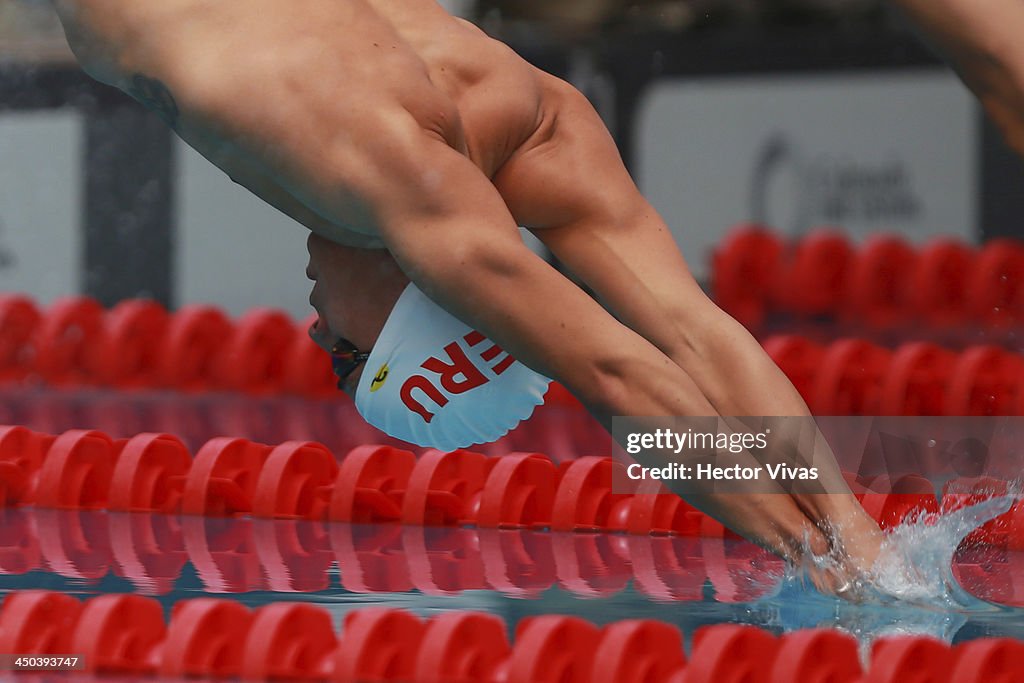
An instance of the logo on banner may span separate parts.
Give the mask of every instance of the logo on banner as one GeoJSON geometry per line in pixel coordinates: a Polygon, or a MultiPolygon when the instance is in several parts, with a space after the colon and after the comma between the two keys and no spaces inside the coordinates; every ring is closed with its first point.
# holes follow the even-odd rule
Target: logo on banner
{"type": "Polygon", "coordinates": [[[782,133],[775,133],[764,141],[755,160],[751,175],[750,201],[752,218],[764,224],[790,227],[799,233],[820,224],[876,226],[890,229],[894,224],[911,223],[920,218],[923,212],[923,203],[915,187],[910,166],[905,160],[896,157],[881,161],[868,161],[845,155],[810,155],[782,133]]]}

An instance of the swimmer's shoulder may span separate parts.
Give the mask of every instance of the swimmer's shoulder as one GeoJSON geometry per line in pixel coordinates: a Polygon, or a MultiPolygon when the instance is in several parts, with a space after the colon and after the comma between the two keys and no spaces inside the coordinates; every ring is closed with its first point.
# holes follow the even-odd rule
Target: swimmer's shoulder
{"type": "Polygon", "coordinates": [[[432,78],[452,99],[456,106],[469,157],[490,177],[529,139],[540,124],[542,90],[538,76],[543,73],[533,67],[506,44],[491,37],[474,25],[462,19],[454,19],[460,26],[458,45],[452,44],[441,54],[436,53],[430,65],[432,78]]]}

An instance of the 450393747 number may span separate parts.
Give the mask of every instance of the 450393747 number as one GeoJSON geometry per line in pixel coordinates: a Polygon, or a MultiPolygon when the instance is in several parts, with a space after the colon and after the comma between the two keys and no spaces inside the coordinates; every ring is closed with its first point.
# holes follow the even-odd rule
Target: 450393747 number
{"type": "Polygon", "coordinates": [[[85,669],[85,658],[79,655],[42,655],[20,654],[0,654],[0,671],[73,671],[85,669]]]}

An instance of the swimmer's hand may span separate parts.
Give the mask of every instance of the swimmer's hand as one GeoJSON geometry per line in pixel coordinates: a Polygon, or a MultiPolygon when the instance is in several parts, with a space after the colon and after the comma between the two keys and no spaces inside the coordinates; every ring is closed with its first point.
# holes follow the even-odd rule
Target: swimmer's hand
{"type": "Polygon", "coordinates": [[[819,497],[811,514],[816,528],[821,532],[821,541],[806,543],[796,560],[803,564],[809,577],[820,592],[836,596],[854,602],[861,602],[873,581],[872,577],[883,542],[884,535],[875,521],[871,519],[852,495],[838,494],[817,494],[819,497]]]}
{"type": "Polygon", "coordinates": [[[688,494],[687,500],[744,537],[784,558],[795,568],[802,569],[819,592],[857,602],[879,553],[883,535],[878,526],[866,513],[852,494],[815,494],[807,496],[793,496],[780,493],[713,493],[706,496],[688,494]]]}

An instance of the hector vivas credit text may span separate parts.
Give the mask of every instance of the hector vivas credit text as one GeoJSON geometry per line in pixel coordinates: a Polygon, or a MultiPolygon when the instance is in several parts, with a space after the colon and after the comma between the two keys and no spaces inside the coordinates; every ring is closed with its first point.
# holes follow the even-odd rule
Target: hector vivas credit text
{"type": "MultiPolygon", "coordinates": [[[[735,454],[754,449],[762,451],[767,448],[770,429],[756,433],[724,432],[701,432],[690,429],[679,431],[659,428],[648,432],[630,432],[626,438],[626,452],[634,456],[645,450],[693,454],[727,453],[735,454]]],[[[728,465],[723,467],[710,462],[691,462],[686,463],[670,463],[657,467],[647,467],[634,463],[627,466],[627,474],[630,479],[686,480],[761,480],[763,475],[772,480],[818,480],[818,470],[814,467],[797,467],[784,463],[764,463],[754,466],[728,465]]]]}

